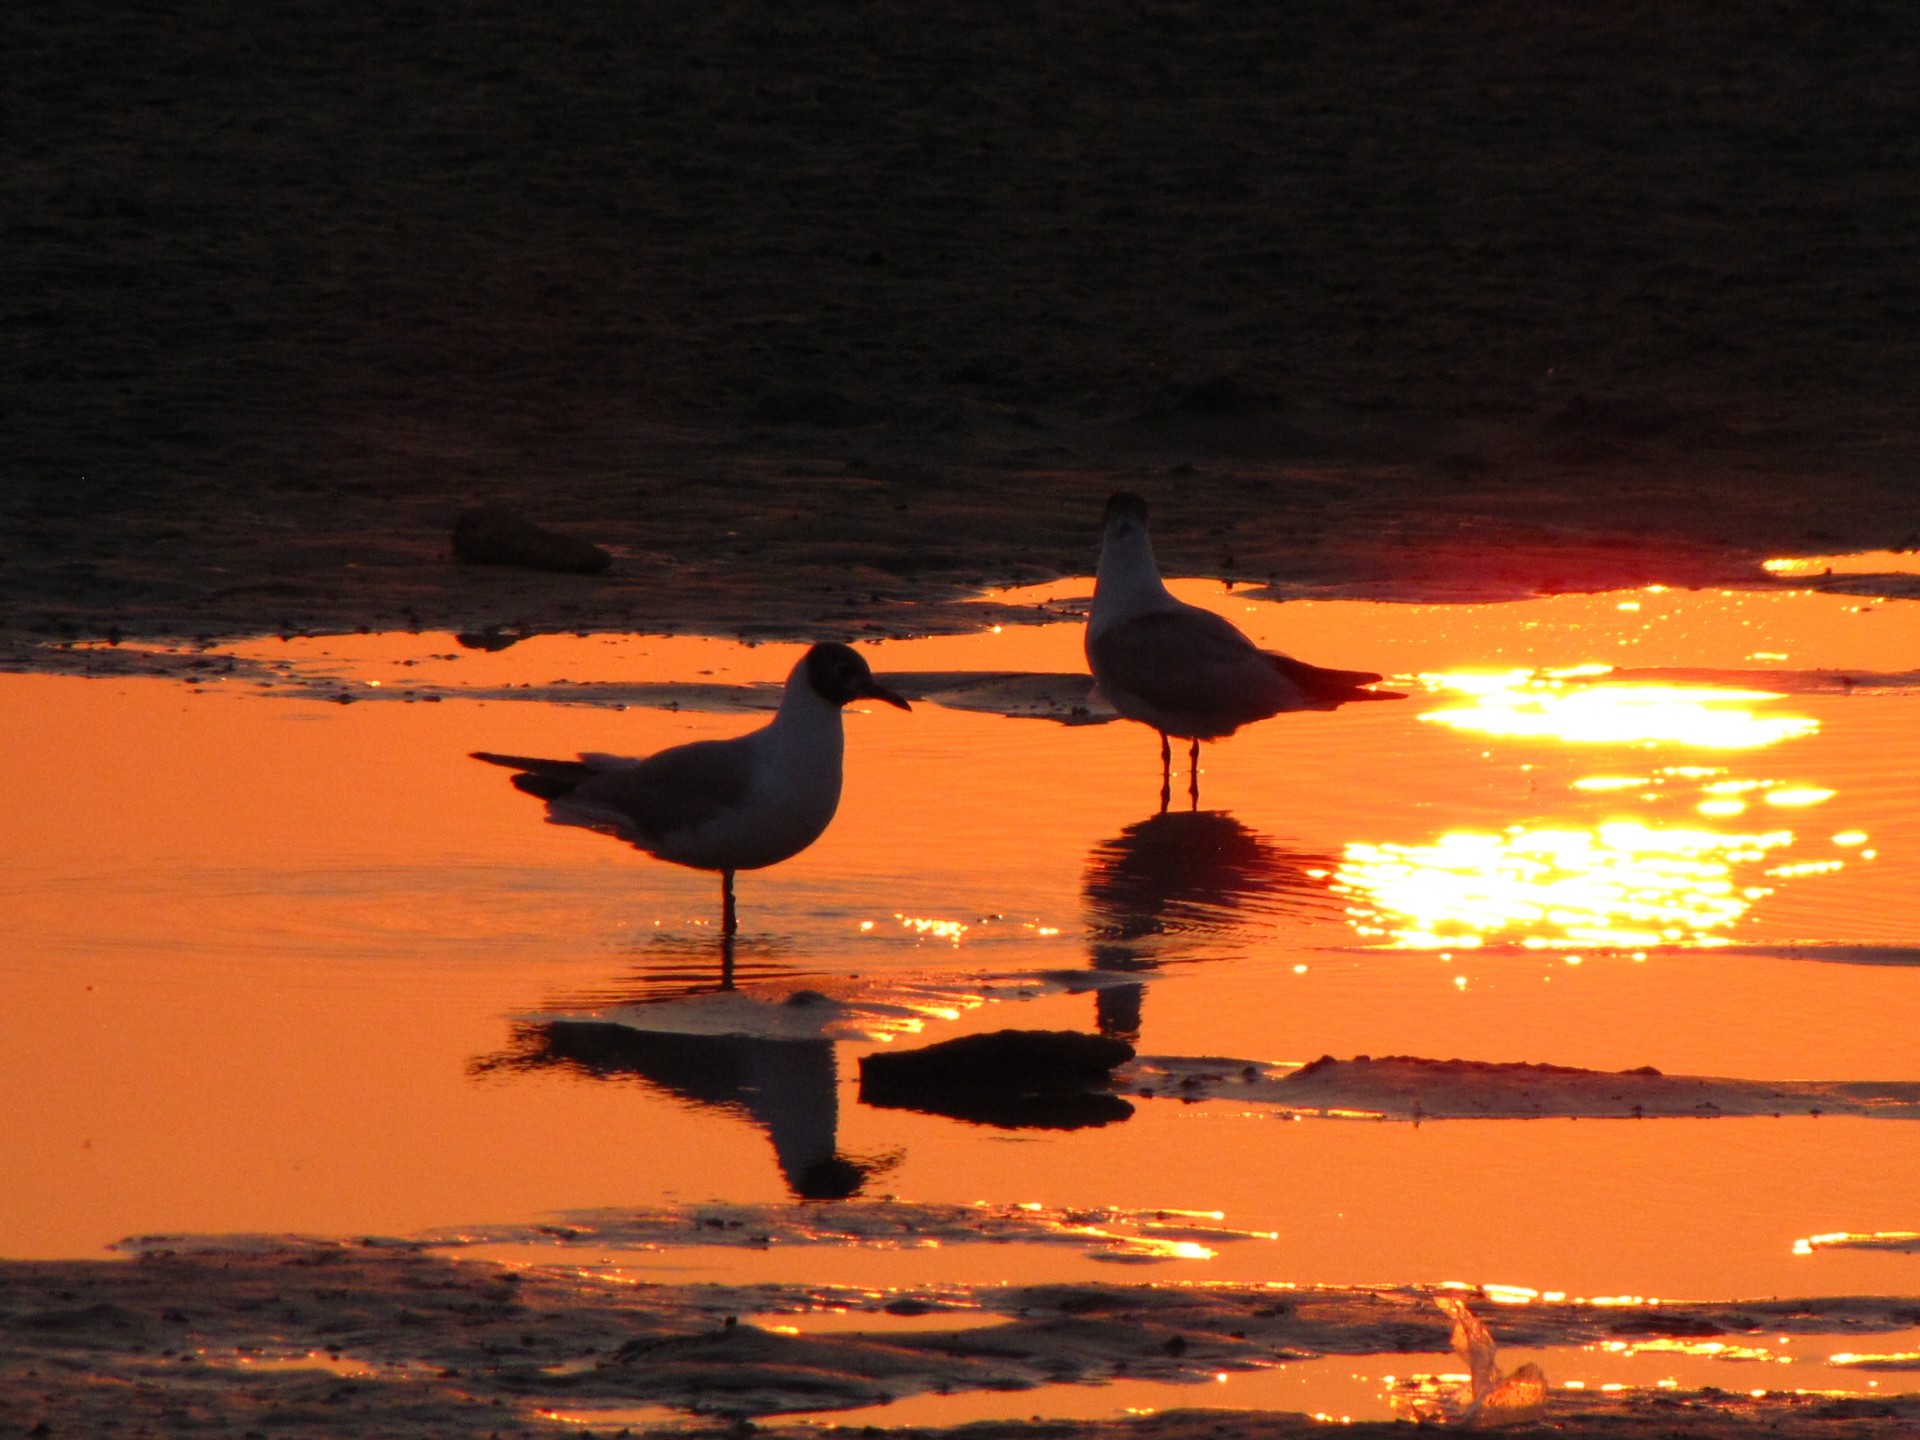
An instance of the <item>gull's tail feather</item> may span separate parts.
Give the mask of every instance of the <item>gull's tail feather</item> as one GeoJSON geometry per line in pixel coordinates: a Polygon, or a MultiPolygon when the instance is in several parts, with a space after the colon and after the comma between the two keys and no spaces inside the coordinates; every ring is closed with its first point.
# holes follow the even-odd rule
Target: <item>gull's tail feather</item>
{"type": "Polygon", "coordinates": [[[1318,667],[1277,653],[1267,652],[1269,660],[1284,677],[1300,688],[1308,709],[1331,709],[1348,702],[1407,698],[1403,693],[1374,690],[1365,688],[1382,680],[1383,676],[1375,673],[1318,667]]]}
{"type": "Polygon", "coordinates": [[[512,783],[525,793],[547,800],[556,799],[568,793],[595,772],[596,768],[581,761],[507,755],[489,752],[470,752],[472,758],[521,772],[512,776],[512,783]]]}

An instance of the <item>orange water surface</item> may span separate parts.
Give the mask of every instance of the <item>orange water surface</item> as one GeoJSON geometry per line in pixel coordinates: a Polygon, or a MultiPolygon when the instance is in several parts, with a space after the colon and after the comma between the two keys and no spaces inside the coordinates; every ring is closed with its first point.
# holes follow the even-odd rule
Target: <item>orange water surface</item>
{"type": "MultiPolygon", "coordinates": [[[[7,937],[0,1049],[0,1254],[95,1255],[123,1235],[159,1231],[413,1232],[581,1209],[716,1199],[794,1204],[798,1154],[825,1148],[861,1174],[865,1192],[913,1199],[1198,1208],[1276,1238],[1228,1245],[1152,1278],[1503,1283],[1571,1294],[1694,1297],[1920,1291],[1915,1256],[1793,1250],[1808,1234],[1920,1228],[1920,1148],[1906,1122],[1812,1117],[1703,1121],[1290,1121],[1224,1101],[1139,1100],[1126,1121],[1072,1131],[1011,1131],[859,1103],[855,1063],[878,1040],[729,1058],[759,1077],[708,1088],[543,1051],[529,1020],[712,985],[719,975],[717,883],[587,832],[543,825],[539,807],[467,751],[638,753],[759,723],[737,711],[616,704],[600,683],[754,685],[767,706],[800,648],[694,638],[540,637],[488,655],[436,634],[256,642],[227,652],[266,667],[199,682],[0,676],[7,937]],[[368,704],[271,693],[316,678],[368,704]]],[[[1204,751],[1200,813],[1159,813],[1157,740],[1131,723],[1071,725],[926,704],[848,716],[848,786],[834,827],[805,854],[739,880],[743,982],[933,995],[908,1043],[1012,1025],[1116,1032],[1146,1053],[1279,1061],[1393,1053],[1780,1080],[1920,1080],[1912,1040],[1920,1005],[1920,689],[1920,605],[1801,592],[1636,591],[1479,607],[1263,601],[1193,581],[1181,591],[1303,660],[1383,670],[1408,700],[1270,720],[1204,751]]],[[[887,1283],[1112,1277],[1068,1250],[973,1246],[930,1251],[627,1256],[644,1274],[887,1283]]],[[[988,598],[982,634],[864,645],[877,672],[1079,672],[1081,581],[988,598]]]]}

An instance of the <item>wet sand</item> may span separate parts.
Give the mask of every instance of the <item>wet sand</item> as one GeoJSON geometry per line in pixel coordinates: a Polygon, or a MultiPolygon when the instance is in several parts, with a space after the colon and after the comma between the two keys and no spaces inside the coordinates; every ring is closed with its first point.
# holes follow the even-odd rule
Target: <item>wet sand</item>
{"type": "MultiPolygon", "coordinates": [[[[133,1434],[190,1423],[195,1434],[503,1434],[583,1433],[552,1416],[607,1409],[604,1434],[696,1429],[821,1434],[766,1418],[857,1408],[904,1396],[1128,1379],[1191,1380],[1321,1355],[1404,1354],[1416,1370],[1453,1368],[1447,1321],[1433,1289],[1343,1289],[1218,1285],[1044,1285],[922,1295],[777,1285],[644,1285],[563,1264],[516,1269],[434,1253],[415,1241],[153,1237],[133,1245],[133,1263],[0,1263],[0,1320],[9,1334],[0,1383],[23,1433],[133,1434]],[[825,1307],[871,1312],[873,1327],[810,1335],[777,1329],[778,1316],[825,1307]],[[889,1327],[890,1318],[949,1314],[952,1326],[889,1327]]],[[[1551,1394],[1538,1421],[1559,1433],[1597,1436],[1906,1435],[1920,1419],[1920,1398],[1855,1399],[1787,1392],[1662,1391],[1650,1396],[1551,1394]]],[[[1636,1306],[1536,1302],[1520,1308],[1475,1301],[1500,1345],[1576,1345],[1624,1338],[1858,1334],[1913,1326],[1912,1302],[1868,1299],[1636,1306]]],[[[1095,1231],[1110,1216],[982,1215],[866,1203],[822,1207],[822,1236],[852,1243],[992,1242],[1064,1227],[1095,1231]]],[[[971,1437],[1324,1433],[1308,1416],[1195,1409],[1106,1424],[985,1422],[964,1428],[971,1437]]],[[[789,1208],[709,1207],[656,1217],[633,1233],[668,1246],[736,1230],[763,1244],[804,1237],[789,1208]]],[[[1401,1433],[1363,1422],[1358,1434],[1401,1433]]]]}
{"type": "MultiPolygon", "coordinates": [[[[1899,7],[1361,9],[1313,5],[1286,16],[1174,1],[1134,7],[1064,4],[987,19],[974,7],[852,5],[810,18],[706,4],[541,6],[49,8],[13,18],[16,276],[0,314],[8,476],[0,501],[0,666],[73,669],[72,641],[397,629],[517,632],[602,629],[830,639],[967,627],[966,594],[1088,569],[1105,494],[1127,485],[1154,502],[1163,568],[1309,593],[1448,600],[1639,584],[1754,583],[1765,556],[1920,544],[1920,227],[1913,226],[1920,24],[1899,7]],[[456,564],[450,529],[476,503],[503,504],[615,554],[598,576],[456,564]]],[[[733,1374],[710,1296],[634,1295],[399,1248],[5,1266],[0,1415],[98,1435],[193,1420],[204,1434],[531,1431],[548,1365],[645,1341],[687,1345],[689,1376],[733,1374]],[[210,1365],[199,1349],[348,1352],[374,1372],[355,1378],[210,1365]]],[[[1911,1400],[1589,1399],[1561,1433],[1903,1435],[1920,1423],[1911,1400]]],[[[979,1435],[1211,1435],[1223,1422],[1201,1413],[1106,1425],[991,1426],[979,1435]]],[[[1300,1417],[1234,1417],[1235,1434],[1301,1434],[1300,1417]]]]}
{"type": "Polygon", "coordinates": [[[1279,21],[1205,3],[1046,6],[988,24],[969,6],[854,6],[804,20],[701,5],[541,7],[492,0],[455,7],[49,11],[15,19],[16,258],[0,360],[10,458],[0,513],[0,658],[30,665],[49,640],[395,627],[697,630],[816,639],[955,624],[939,604],[978,586],[1086,571],[1105,494],[1127,484],[1157,502],[1164,568],[1317,591],[1430,597],[1746,579],[1764,555],[1920,544],[1920,307],[1913,182],[1920,24],[1892,5],[1839,14],[1787,4],[1735,15],[1651,5],[1394,11],[1313,4],[1279,21]],[[616,552],[599,577],[455,566],[447,537],[461,511],[489,501],[616,552]]]}

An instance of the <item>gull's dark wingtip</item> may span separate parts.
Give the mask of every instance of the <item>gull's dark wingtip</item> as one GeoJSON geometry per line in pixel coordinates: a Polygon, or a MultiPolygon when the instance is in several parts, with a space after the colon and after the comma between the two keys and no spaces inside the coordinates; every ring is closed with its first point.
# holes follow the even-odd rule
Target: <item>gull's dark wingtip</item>
{"type": "Polygon", "coordinates": [[[492,752],[469,752],[471,758],[520,772],[509,777],[517,789],[542,799],[551,800],[567,793],[593,772],[591,767],[579,761],[508,755],[492,752]]]}
{"type": "Polygon", "coordinates": [[[1308,708],[1333,708],[1345,703],[1368,700],[1407,699],[1404,693],[1365,688],[1384,680],[1384,676],[1373,672],[1333,669],[1315,666],[1275,652],[1263,652],[1278,671],[1301,690],[1308,708]]]}

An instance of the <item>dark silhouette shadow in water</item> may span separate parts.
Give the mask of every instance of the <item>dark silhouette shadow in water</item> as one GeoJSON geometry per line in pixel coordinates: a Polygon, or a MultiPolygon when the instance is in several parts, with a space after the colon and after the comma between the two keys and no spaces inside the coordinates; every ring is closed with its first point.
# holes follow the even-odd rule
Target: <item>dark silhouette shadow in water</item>
{"type": "Polygon", "coordinates": [[[841,1154],[837,1147],[838,1079],[834,1042],[824,1039],[776,1039],[744,1035],[714,1035],[651,1031],[604,1021],[559,1021],[516,1025],[509,1050],[473,1061],[469,1070],[479,1075],[559,1070],[598,1080],[636,1079],[679,1100],[749,1120],[767,1132],[782,1174],[795,1197],[812,1200],[844,1199],[858,1194],[870,1179],[897,1166],[900,1154],[861,1158],[841,1154]]]}
{"type": "MultiPolygon", "coordinates": [[[[1147,972],[1170,960],[1200,958],[1180,953],[1202,940],[1240,932],[1248,916],[1337,914],[1341,903],[1326,887],[1337,861],[1327,856],[1287,849],[1251,831],[1226,811],[1163,812],[1126,827],[1119,835],[1097,846],[1089,857],[1083,884],[1094,970],[1110,972],[1147,972]]],[[[1100,1033],[1130,1040],[1139,1036],[1144,985],[1102,987],[1096,1000],[1100,1033]]]]}
{"type": "MultiPolygon", "coordinates": [[[[636,1079],[674,1098],[749,1120],[767,1132],[790,1190],[803,1199],[846,1198],[899,1163],[899,1154],[850,1158],[837,1150],[838,1080],[834,1041],[737,1034],[697,1034],[601,1020],[563,1020],[517,1025],[509,1049],[471,1062],[473,1074],[506,1074],[558,1069],[596,1080],[636,1079]]],[[[1225,811],[1159,813],[1127,827],[1089,856],[1083,886],[1095,972],[1144,973],[1170,961],[1197,959],[1201,942],[1235,935],[1252,915],[1337,914],[1341,902],[1326,889],[1334,859],[1284,848],[1254,833],[1225,811]]],[[[805,978],[770,942],[727,936],[659,935],[650,938],[635,973],[608,991],[567,997],[547,1009],[586,1011],[655,1004],[733,989],[741,982],[805,978]]],[[[1133,1113],[1127,1101],[1093,1086],[1001,1086],[973,1096],[961,1085],[944,1097],[862,1094],[881,1108],[905,1108],[1008,1129],[1076,1129],[1117,1123],[1133,1113]]],[[[1102,983],[1095,988],[1099,1035],[1131,1042],[1140,1032],[1144,984],[1102,983]]]]}
{"type": "Polygon", "coordinates": [[[911,1110],[1004,1129],[1071,1130],[1103,1126],[1130,1118],[1134,1107],[1107,1089],[1114,1068],[1135,1057],[1131,1046],[1111,1038],[1068,1031],[1008,1030],[959,1038],[909,1051],[879,1052],[863,1058],[860,1069],[860,1101],[875,1108],[911,1110]]]}
{"type": "Polygon", "coordinates": [[[1102,1127],[1129,1119],[1135,1111],[1131,1103],[1116,1095],[1092,1091],[996,1091],[971,1095],[957,1089],[938,1096],[876,1096],[863,1088],[862,1102],[877,1109],[902,1109],[1002,1130],[1039,1130],[1068,1131],[1102,1127]]]}

